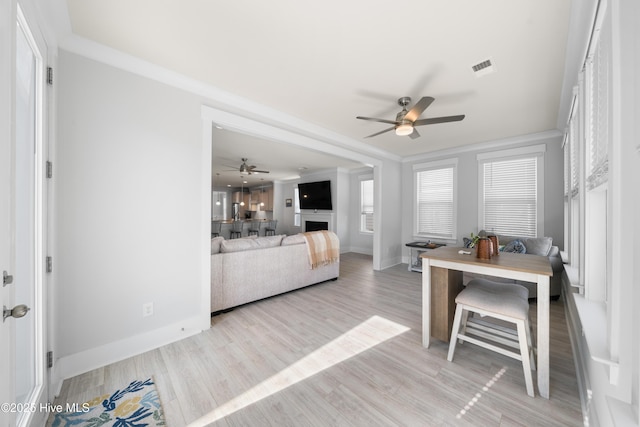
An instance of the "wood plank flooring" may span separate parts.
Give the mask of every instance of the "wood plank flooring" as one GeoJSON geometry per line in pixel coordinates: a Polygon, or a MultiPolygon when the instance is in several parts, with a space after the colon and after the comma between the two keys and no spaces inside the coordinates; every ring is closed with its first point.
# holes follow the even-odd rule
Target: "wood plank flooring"
{"type": "MultiPolygon", "coordinates": [[[[406,265],[399,265],[380,272],[373,271],[371,256],[349,253],[341,254],[340,279],[250,304],[212,318],[211,329],[195,336],[64,381],[57,403],[80,403],[98,395],[110,392],[134,379],[154,376],[169,426],[176,427],[189,425],[248,426],[582,426],[582,416],[574,366],[562,302],[551,302],[550,400],[527,396],[520,362],[469,344],[458,345],[453,363],[446,360],[448,344],[436,340],[428,350],[421,346],[421,278],[419,273],[409,272],[406,265]]],[[[535,303],[530,312],[535,323],[535,303]]]]}

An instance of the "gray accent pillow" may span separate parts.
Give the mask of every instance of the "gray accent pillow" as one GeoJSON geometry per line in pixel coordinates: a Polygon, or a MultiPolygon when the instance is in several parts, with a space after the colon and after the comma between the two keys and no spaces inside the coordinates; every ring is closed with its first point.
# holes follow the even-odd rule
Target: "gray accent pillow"
{"type": "Polygon", "coordinates": [[[518,253],[522,253],[523,254],[527,252],[527,249],[525,245],[521,240],[517,239],[516,239],[514,240],[513,240],[508,243],[503,247],[502,252],[518,253]]]}
{"type": "Polygon", "coordinates": [[[540,237],[538,238],[530,238],[525,240],[524,243],[526,247],[526,252],[530,254],[545,256],[548,256],[550,250],[552,245],[552,237],[540,237]]]}

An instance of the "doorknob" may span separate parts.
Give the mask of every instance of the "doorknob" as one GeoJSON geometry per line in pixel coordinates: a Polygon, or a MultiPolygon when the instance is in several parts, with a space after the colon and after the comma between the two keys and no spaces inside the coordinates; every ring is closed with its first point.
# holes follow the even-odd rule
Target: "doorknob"
{"type": "Polygon", "coordinates": [[[30,308],[23,304],[21,304],[16,306],[12,309],[7,309],[6,306],[3,306],[3,324],[7,317],[9,317],[20,318],[25,316],[30,309],[30,308]]]}

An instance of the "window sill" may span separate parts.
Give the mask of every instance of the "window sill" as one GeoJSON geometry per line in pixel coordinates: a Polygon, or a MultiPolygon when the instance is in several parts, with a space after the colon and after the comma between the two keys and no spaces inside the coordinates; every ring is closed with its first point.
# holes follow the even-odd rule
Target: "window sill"
{"type": "Polygon", "coordinates": [[[582,291],[584,290],[584,286],[580,284],[579,279],[579,273],[578,269],[569,265],[565,264],[564,267],[566,273],[569,280],[569,283],[571,287],[577,288],[581,290],[582,291]]]}
{"type": "Polygon", "coordinates": [[[613,385],[617,385],[619,372],[619,362],[611,360],[609,355],[608,344],[606,305],[602,302],[589,301],[582,294],[574,293],[573,296],[581,325],[582,334],[585,338],[587,344],[591,359],[609,367],[609,382],[613,385]]]}

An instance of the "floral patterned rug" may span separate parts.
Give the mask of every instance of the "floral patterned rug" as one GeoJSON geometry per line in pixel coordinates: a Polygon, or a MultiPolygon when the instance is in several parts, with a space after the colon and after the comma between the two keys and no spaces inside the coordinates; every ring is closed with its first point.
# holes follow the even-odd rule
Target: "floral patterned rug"
{"type": "Polygon", "coordinates": [[[73,406],[69,412],[60,412],[55,415],[52,426],[57,427],[79,426],[88,427],[122,427],[147,426],[151,427],[158,426],[166,426],[162,408],[154,382],[150,378],[143,381],[133,381],[127,386],[110,394],[99,396],[85,403],[73,406]]]}

